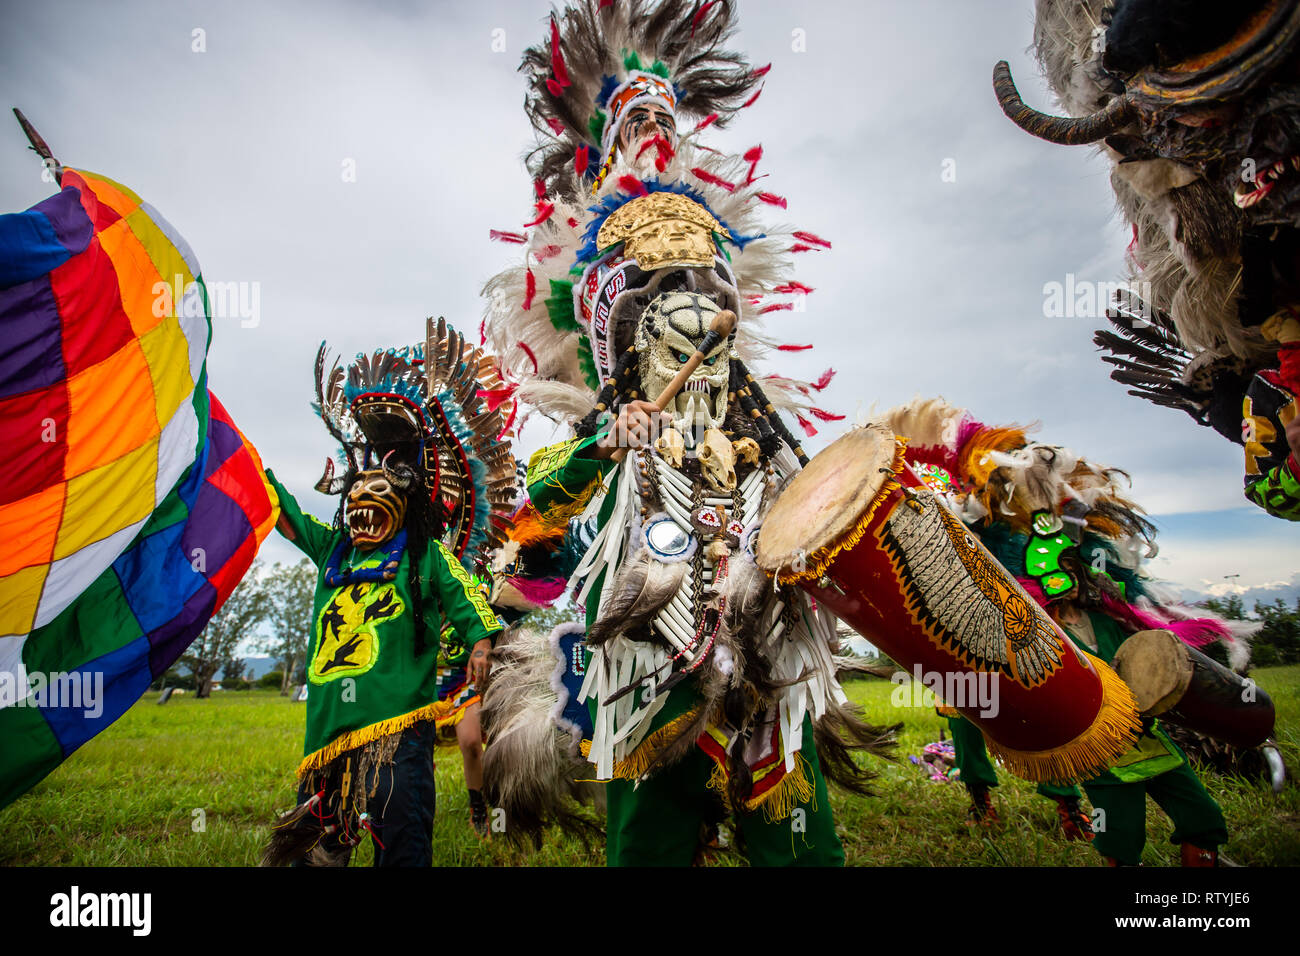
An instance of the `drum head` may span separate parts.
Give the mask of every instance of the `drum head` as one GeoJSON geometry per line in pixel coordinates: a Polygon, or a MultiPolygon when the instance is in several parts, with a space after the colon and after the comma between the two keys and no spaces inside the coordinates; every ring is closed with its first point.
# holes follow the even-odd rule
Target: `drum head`
{"type": "Polygon", "coordinates": [[[769,574],[786,571],[820,550],[832,547],[855,528],[889,478],[899,446],[892,431],[883,424],[852,429],[814,457],[784,490],[763,521],[757,548],[757,564],[769,574]]]}
{"type": "Polygon", "coordinates": [[[1142,713],[1151,716],[1159,715],[1176,706],[1187,689],[1193,675],[1193,665],[1185,646],[1171,631],[1160,629],[1137,632],[1125,640],[1116,653],[1112,663],[1114,669],[1132,690],[1142,713]]]}

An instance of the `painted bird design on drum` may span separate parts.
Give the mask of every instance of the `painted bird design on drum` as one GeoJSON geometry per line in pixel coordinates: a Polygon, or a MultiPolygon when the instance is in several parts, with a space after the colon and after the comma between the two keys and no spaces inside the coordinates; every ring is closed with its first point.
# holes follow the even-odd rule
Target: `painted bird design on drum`
{"type": "Polygon", "coordinates": [[[897,507],[877,533],[881,545],[890,556],[897,580],[915,620],[938,645],[976,669],[1001,673],[1029,688],[1044,682],[1060,665],[1062,644],[1050,619],[953,514],[928,496],[915,496],[913,507],[897,507]]]}

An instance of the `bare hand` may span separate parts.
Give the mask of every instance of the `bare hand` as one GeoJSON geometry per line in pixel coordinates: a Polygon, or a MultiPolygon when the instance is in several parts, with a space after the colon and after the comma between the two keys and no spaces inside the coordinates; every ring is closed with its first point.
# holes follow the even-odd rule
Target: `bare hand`
{"type": "Polygon", "coordinates": [[[603,459],[609,458],[617,448],[624,447],[630,450],[635,450],[652,443],[672,418],[651,402],[636,400],[621,406],[616,420],[608,432],[596,445],[596,456],[603,459]]]}
{"type": "Polygon", "coordinates": [[[491,665],[490,653],[492,648],[491,639],[485,638],[478,641],[472,649],[468,663],[467,670],[470,683],[481,692],[485,689],[490,675],[491,665]]]}

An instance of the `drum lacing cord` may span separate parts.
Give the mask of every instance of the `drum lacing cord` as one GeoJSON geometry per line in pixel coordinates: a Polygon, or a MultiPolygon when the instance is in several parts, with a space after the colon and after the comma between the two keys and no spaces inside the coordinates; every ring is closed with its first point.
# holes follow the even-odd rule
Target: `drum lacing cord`
{"type": "Polygon", "coordinates": [[[924,507],[915,491],[907,485],[897,479],[902,472],[897,471],[890,467],[880,467],[877,472],[891,475],[905,499],[907,506],[917,513],[923,513],[924,507]]]}

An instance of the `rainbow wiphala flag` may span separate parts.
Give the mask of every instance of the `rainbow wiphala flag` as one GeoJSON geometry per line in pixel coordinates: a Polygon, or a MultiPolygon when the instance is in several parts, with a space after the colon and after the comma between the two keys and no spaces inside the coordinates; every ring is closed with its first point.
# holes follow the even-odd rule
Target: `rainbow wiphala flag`
{"type": "Polygon", "coordinates": [[[206,293],[192,249],[162,217],[131,191],[103,177],[64,167],[60,192],[23,213],[0,216],[0,446],[6,453],[0,484],[0,808],[19,797],[79,746],[118,718],[187,647],[238,583],[278,516],[278,502],[264,479],[260,459],[207,388],[205,364],[211,329],[206,293]],[[75,699],[101,686],[96,700],[75,699]],[[177,302],[170,289],[186,290],[177,302]]]}

